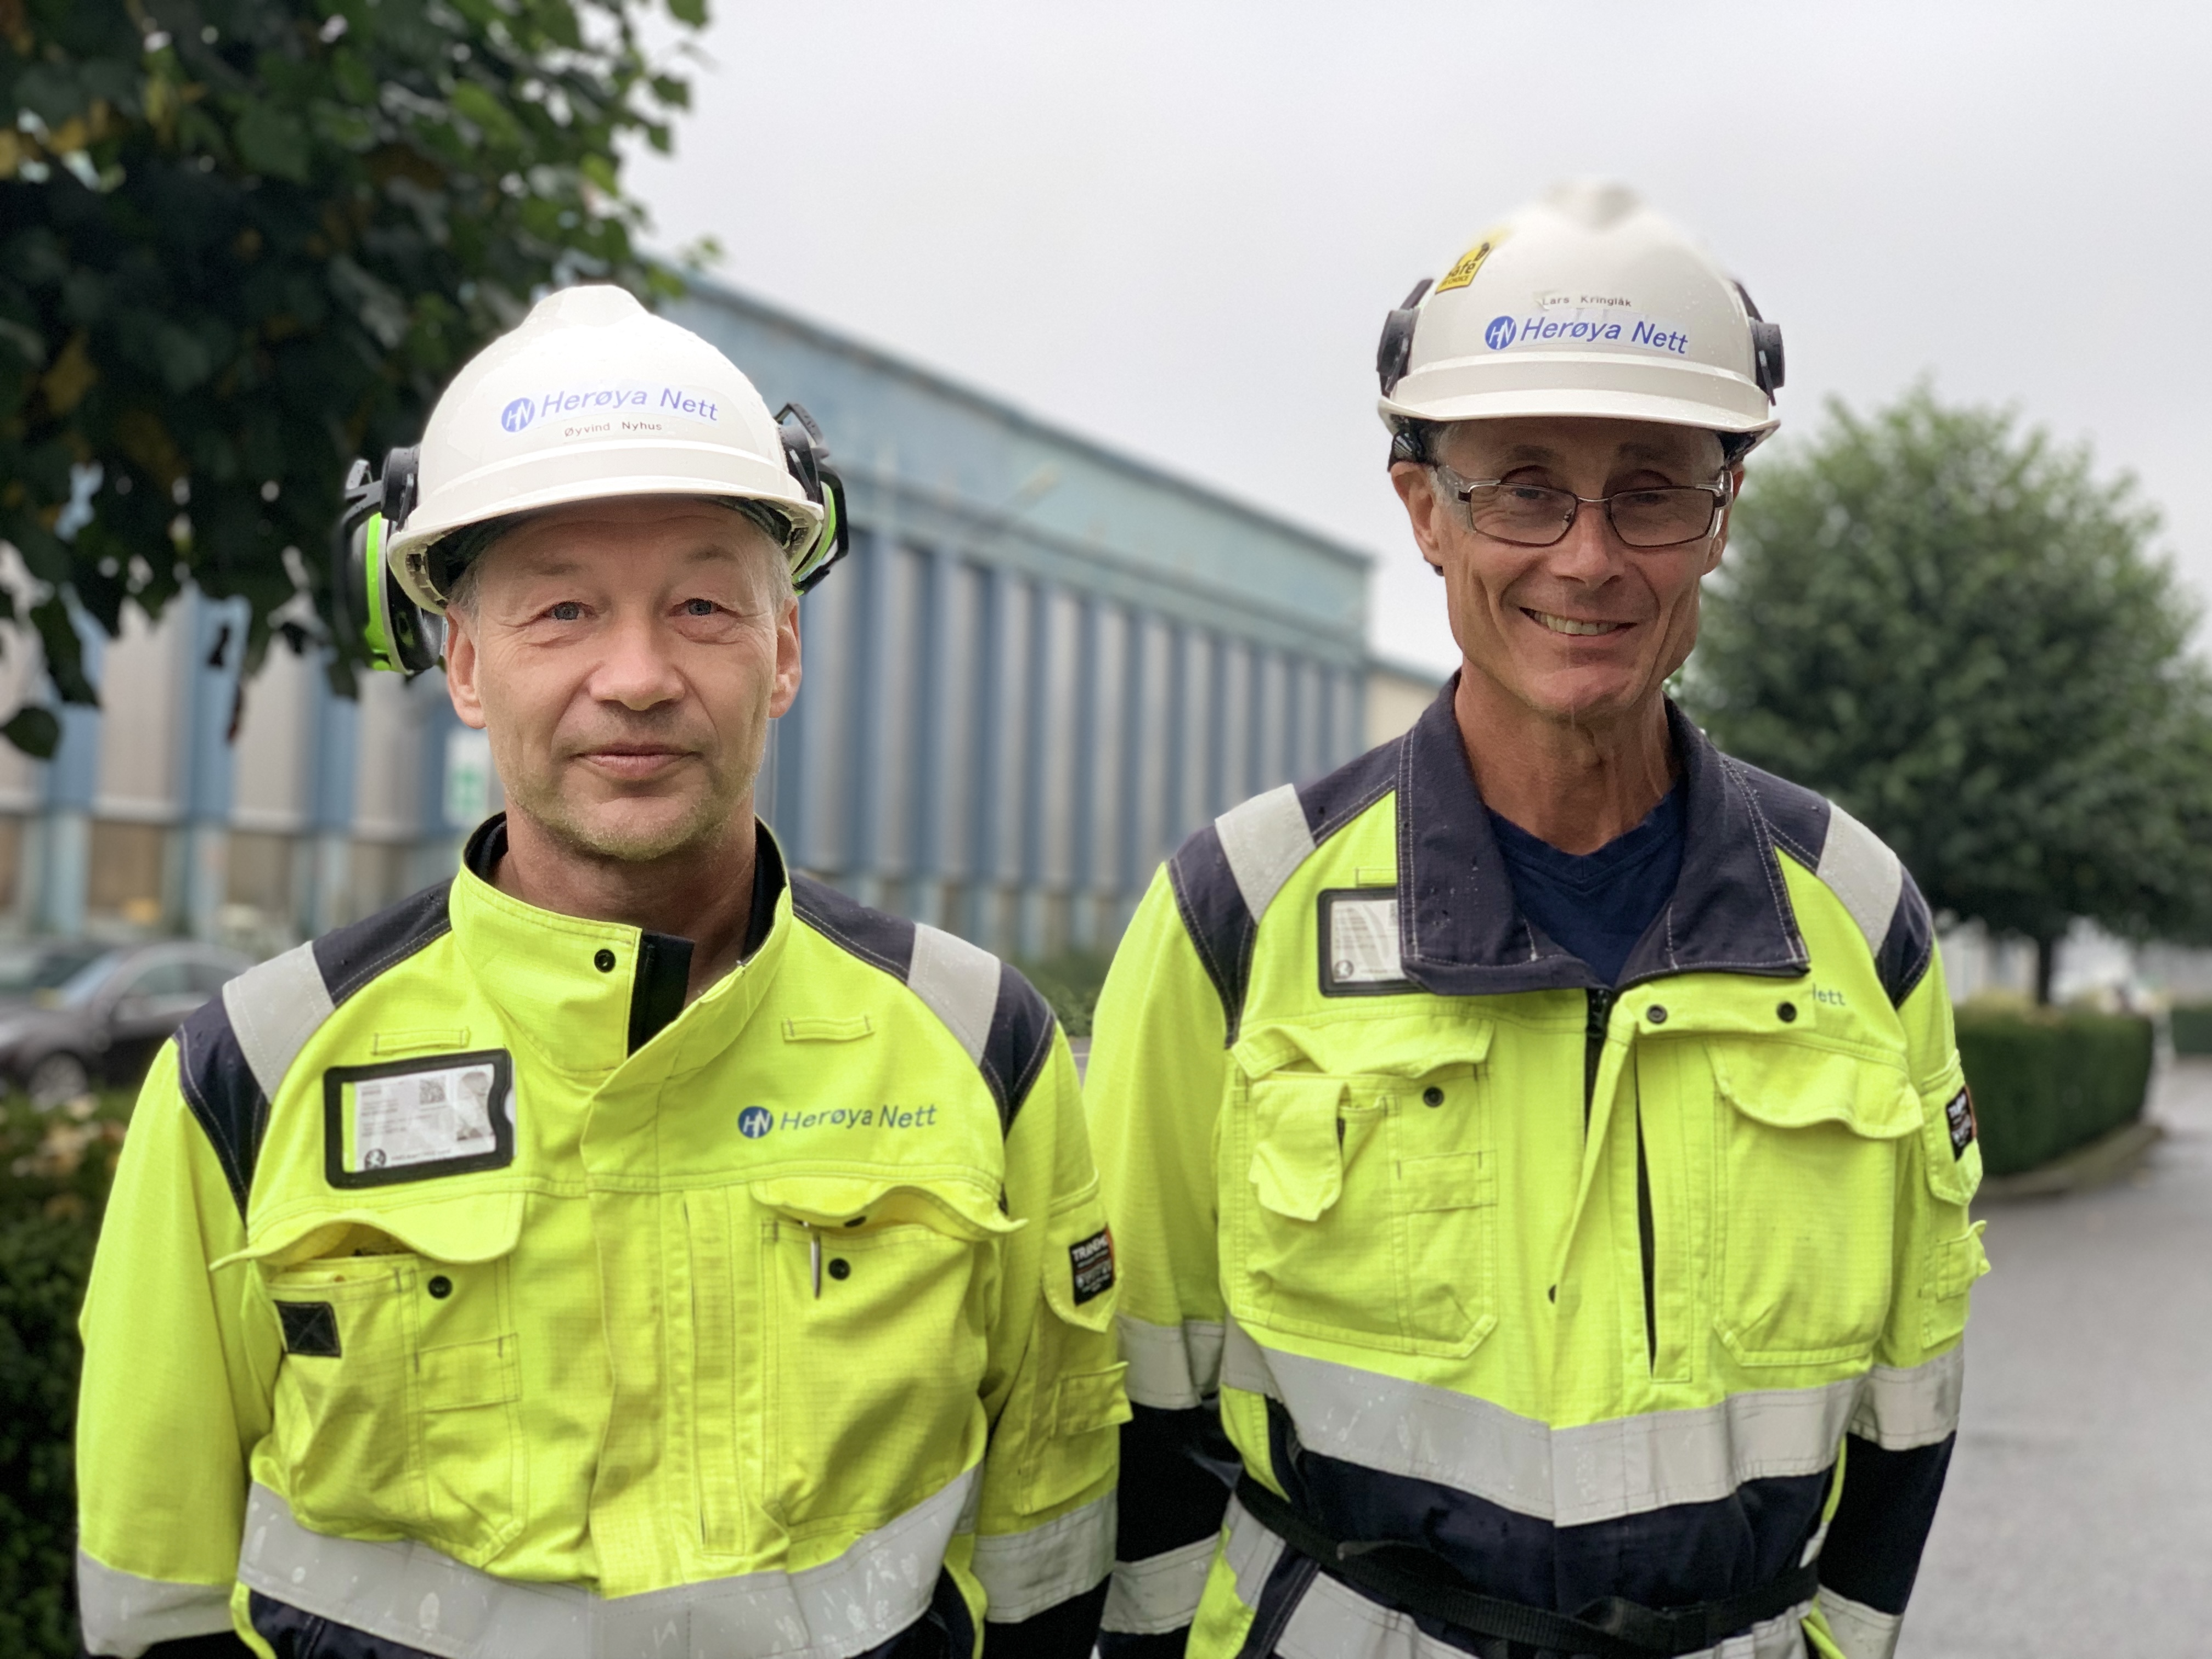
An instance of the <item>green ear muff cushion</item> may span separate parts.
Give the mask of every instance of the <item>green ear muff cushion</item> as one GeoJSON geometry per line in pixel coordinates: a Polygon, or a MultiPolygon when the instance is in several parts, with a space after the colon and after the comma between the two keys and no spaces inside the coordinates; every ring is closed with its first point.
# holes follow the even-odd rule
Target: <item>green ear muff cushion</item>
{"type": "Polygon", "coordinates": [[[362,635],[372,667],[380,670],[397,670],[400,665],[393,660],[386,600],[386,580],[383,554],[384,519],[380,514],[370,514],[362,530],[362,574],[364,583],[362,635]]]}

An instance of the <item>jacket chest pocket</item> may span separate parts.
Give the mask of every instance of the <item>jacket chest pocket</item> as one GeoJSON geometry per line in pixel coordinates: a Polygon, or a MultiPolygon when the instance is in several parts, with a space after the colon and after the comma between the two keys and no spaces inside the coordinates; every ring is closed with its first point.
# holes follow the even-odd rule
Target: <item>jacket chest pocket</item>
{"type": "MultiPolygon", "coordinates": [[[[769,1517],[791,1535],[878,1523],[938,1491],[979,1456],[986,1431],[980,1395],[997,1285],[995,1239],[1016,1230],[981,1183],[951,1179],[905,1182],[845,1176],[782,1176],[728,1194],[732,1226],[750,1248],[759,1326],[744,1333],[742,1347],[758,1355],[760,1498],[769,1517]]],[[[702,1403],[702,1434],[720,1433],[702,1403]]],[[[702,1385],[714,1361],[701,1352],[702,1385]]],[[[718,1477],[702,1455],[702,1480],[718,1477]]]]}
{"type": "Polygon", "coordinates": [[[270,1449],[295,1513],[311,1528],[353,1533],[386,1530],[416,1537],[473,1565],[493,1559],[520,1531],[526,1506],[526,1466],[520,1454],[520,1353],[510,1296],[509,1260],[520,1234],[523,1201],[520,1194],[489,1194],[394,1211],[293,1218],[245,1253],[259,1262],[287,1350],[275,1382],[270,1449]]]}
{"type": "Polygon", "coordinates": [[[1891,1309],[1900,1146],[1921,1127],[1921,1106],[1901,1066],[1783,1041],[1713,1042],[1717,1202],[1715,1324],[1722,1340],[1739,1362],[1750,1367],[1863,1363],[1870,1356],[1891,1309]]]}
{"type": "Polygon", "coordinates": [[[1220,1165],[1227,1298],[1238,1320],[1249,1324],[1394,1352],[1455,1357],[1468,1354],[1496,1325],[1497,1176],[1481,1069],[1491,1028],[1465,1021],[1399,1018],[1308,1030],[1270,1027],[1242,1040],[1220,1165]]]}

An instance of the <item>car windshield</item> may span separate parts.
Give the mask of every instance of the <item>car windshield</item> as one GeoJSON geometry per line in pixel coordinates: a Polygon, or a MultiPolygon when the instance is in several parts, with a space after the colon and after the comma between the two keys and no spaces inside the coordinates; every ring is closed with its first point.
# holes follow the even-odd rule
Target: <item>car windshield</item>
{"type": "Polygon", "coordinates": [[[89,1003],[126,955],[125,951],[113,950],[103,951],[86,962],[58,988],[40,999],[63,1007],[81,1007],[89,1003]]]}
{"type": "Polygon", "coordinates": [[[109,959],[115,954],[112,950],[91,943],[52,943],[0,947],[0,998],[26,996],[64,987],[90,964],[109,959]]]}

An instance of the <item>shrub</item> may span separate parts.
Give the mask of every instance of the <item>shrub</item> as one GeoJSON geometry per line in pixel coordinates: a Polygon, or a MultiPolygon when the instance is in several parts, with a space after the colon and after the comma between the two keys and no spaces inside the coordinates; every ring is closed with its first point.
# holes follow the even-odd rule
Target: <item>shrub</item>
{"type": "Polygon", "coordinates": [[[37,1116],[19,1104],[0,1116],[0,1654],[62,1658],[76,1653],[72,1590],[75,1515],[72,1443],[80,1355],[76,1325],[123,1126],[112,1117],[37,1116]]]}
{"type": "Polygon", "coordinates": [[[2153,1027],[2146,1018],[2080,1011],[1968,1008],[1959,1010],[1956,1039],[1978,1118],[1985,1170],[1991,1175],[2014,1174],[2043,1165],[2136,1119],[2145,1104],[2153,1059],[2153,1027]]]}

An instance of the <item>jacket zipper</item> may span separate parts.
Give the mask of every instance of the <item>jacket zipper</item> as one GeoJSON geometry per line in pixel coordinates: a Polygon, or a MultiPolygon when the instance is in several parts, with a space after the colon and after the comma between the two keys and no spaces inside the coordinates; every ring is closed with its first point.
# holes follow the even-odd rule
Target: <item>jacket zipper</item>
{"type": "MultiPolygon", "coordinates": [[[[1656,1367],[1656,1235],[1648,1167],[1641,1117],[1639,1090],[1636,1110],[1637,1185],[1640,1262],[1647,1335],[1648,1363],[1655,1374],[1656,1367]]],[[[1585,1038],[1584,1123],[1586,1135],[1594,1104],[1595,1088],[1608,1028],[1610,1012],[1619,996],[1612,988],[1591,988],[1587,991],[1588,1008],[1585,1038]]]]}

